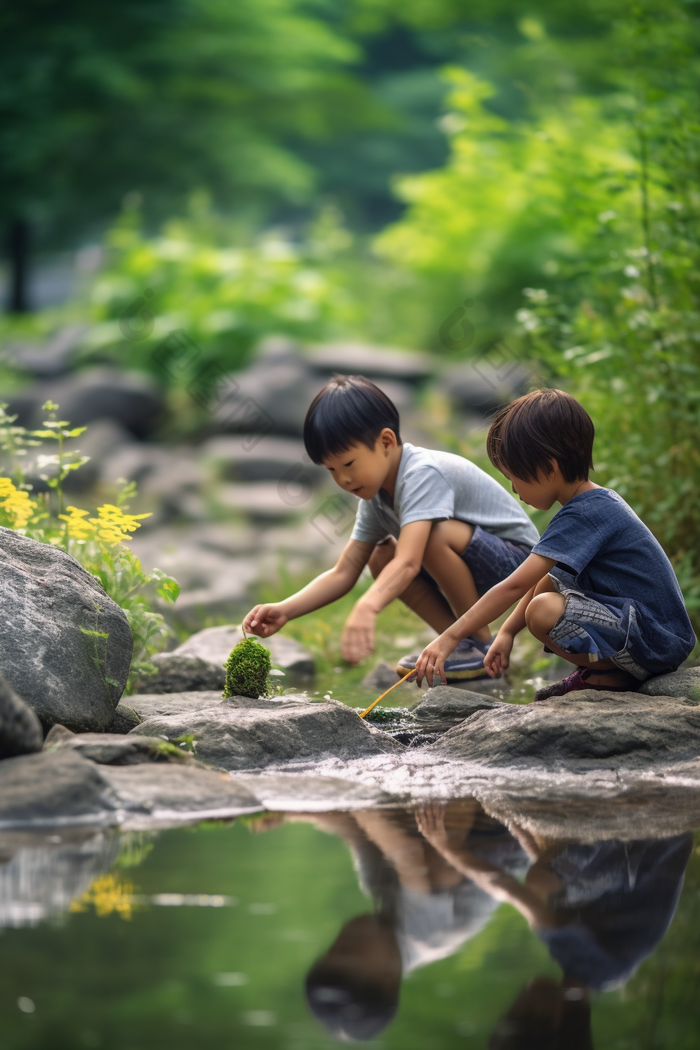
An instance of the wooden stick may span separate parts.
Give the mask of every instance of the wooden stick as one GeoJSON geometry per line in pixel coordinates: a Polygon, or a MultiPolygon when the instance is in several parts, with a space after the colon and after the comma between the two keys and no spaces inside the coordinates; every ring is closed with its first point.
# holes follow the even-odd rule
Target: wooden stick
{"type": "Polygon", "coordinates": [[[360,714],[360,718],[364,718],[386,695],[412,675],[415,674],[415,669],[411,669],[410,671],[390,687],[383,693],[368,707],[360,714]]]}

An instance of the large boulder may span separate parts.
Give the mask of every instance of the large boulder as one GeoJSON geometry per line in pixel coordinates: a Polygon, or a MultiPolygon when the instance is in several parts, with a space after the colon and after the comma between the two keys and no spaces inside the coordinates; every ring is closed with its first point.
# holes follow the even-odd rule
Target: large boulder
{"type": "Polygon", "coordinates": [[[113,720],[115,708],[125,686],[129,670],[133,646],[132,635],[125,613],[106,593],[97,579],[83,568],[72,556],[57,548],[27,538],[7,528],[0,528],[0,561],[3,583],[0,593],[0,649],[3,655],[3,673],[10,684],[36,713],[46,731],[57,722],[77,732],[106,730],[113,720]]]}
{"type": "Polygon", "coordinates": [[[109,366],[94,366],[61,378],[37,383],[24,393],[35,400],[29,426],[39,427],[45,417],[41,405],[49,398],[60,405],[60,418],[68,420],[73,426],[85,425],[94,420],[112,419],[120,423],[135,436],[142,439],[148,436],[156,427],[164,405],[163,397],[156,383],[140,372],[129,372],[109,366]]]}
{"type": "Polygon", "coordinates": [[[41,724],[35,712],[29,708],[13,689],[7,680],[0,673],[0,759],[37,752],[42,748],[43,734],[41,724]]]}
{"type": "Polygon", "coordinates": [[[403,747],[386,734],[374,729],[359,717],[358,712],[338,702],[330,701],[319,703],[284,695],[273,700],[255,700],[239,697],[197,706],[197,694],[190,694],[195,701],[186,707],[181,693],[169,714],[152,714],[131,733],[177,742],[192,737],[197,758],[226,770],[257,770],[284,765],[305,767],[326,757],[342,760],[402,752],[403,747]]]}
{"type": "Polygon", "coordinates": [[[700,709],[671,697],[647,697],[640,694],[583,690],[575,694],[528,705],[499,704],[490,710],[478,710],[425,750],[442,757],[459,760],[496,770],[519,769],[537,770],[538,774],[581,773],[608,770],[625,773],[654,772],[658,773],[690,763],[700,766],[700,709]]]}

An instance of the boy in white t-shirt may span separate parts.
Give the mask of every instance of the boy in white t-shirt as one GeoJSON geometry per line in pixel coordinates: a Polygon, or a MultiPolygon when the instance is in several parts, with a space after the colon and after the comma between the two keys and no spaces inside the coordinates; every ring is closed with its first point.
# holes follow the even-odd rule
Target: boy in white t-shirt
{"type": "MultiPolygon", "coordinates": [[[[243,621],[245,631],[268,638],[288,621],[329,604],[349,592],[368,563],[375,582],[357,602],[345,624],[342,640],[342,656],[354,664],[373,652],[376,616],[392,600],[400,598],[436,631],[442,633],[475,604],[479,597],[514,571],[525,560],[539,536],[527,514],[499,483],[464,457],[401,443],[399,415],[391,400],[374,384],[363,376],[336,376],[326,384],[311,404],[304,425],[304,444],[312,461],[327,468],[340,488],[360,498],[353,534],[334,567],[282,602],[255,606],[243,621]]],[[[488,626],[461,641],[444,666],[449,681],[485,676],[483,660],[492,638],[488,626]]],[[[415,665],[418,654],[402,658],[396,671],[403,675],[415,665]]]]}

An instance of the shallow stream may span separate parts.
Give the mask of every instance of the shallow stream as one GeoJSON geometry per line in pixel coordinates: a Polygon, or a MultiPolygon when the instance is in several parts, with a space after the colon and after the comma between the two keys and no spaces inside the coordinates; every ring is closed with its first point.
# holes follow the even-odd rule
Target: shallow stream
{"type": "Polygon", "coordinates": [[[369,1047],[402,1050],[505,1047],[696,1050],[700,1026],[700,852],[690,833],[666,839],[626,842],[537,841],[520,828],[504,829],[469,798],[434,807],[323,814],[264,814],[224,824],[120,836],[82,829],[44,836],[18,832],[0,834],[0,1044],[1,1050],[139,1050],[230,1047],[317,1050],[338,1046],[340,1036],[362,1038],[369,1047]]]}

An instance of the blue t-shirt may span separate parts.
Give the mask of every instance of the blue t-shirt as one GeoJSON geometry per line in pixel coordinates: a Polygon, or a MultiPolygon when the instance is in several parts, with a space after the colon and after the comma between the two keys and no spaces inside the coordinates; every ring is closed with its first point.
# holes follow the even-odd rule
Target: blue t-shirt
{"type": "Polygon", "coordinates": [[[552,559],[558,564],[550,571],[575,589],[593,598],[622,615],[629,626],[627,648],[635,660],[654,675],[676,669],[691,652],[695,644],[695,637],[672,565],[657,540],[636,514],[615,491],[597,487],[573,497],[558,511],[533,549],[533,553],[552,559]]]}

